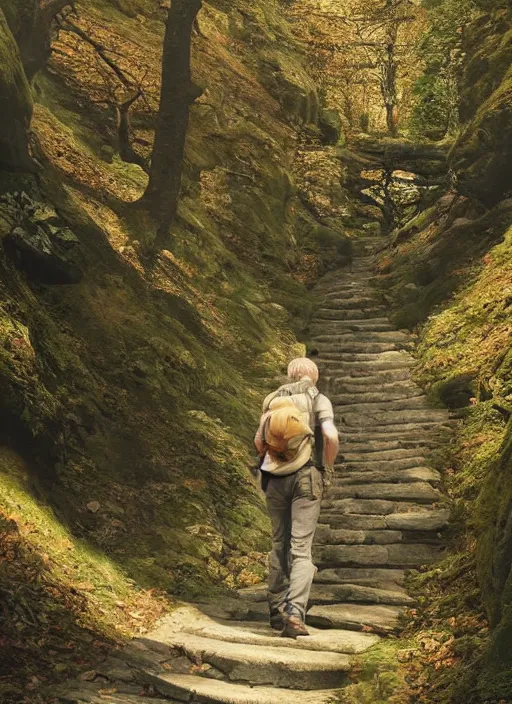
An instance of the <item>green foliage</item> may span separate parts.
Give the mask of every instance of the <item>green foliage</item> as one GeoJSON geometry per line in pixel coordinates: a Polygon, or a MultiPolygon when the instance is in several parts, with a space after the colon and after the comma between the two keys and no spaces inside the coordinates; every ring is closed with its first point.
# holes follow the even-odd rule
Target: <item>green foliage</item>
{"type": "Polygon", "coordinates": [[[411,118],[410,126],[413,133],[441,140],[448,133],[455,131],[458,125],[458,92],[457,81],[462,59],[461,45],[463,28],[470,19],[475,9],[474,0],[439,0],[435,2],[424,2],[429,12],[429,28],[419,45],[418,57],[425,65],[425,72],[417,81],[414,88],[415,103],[411,118]]]}

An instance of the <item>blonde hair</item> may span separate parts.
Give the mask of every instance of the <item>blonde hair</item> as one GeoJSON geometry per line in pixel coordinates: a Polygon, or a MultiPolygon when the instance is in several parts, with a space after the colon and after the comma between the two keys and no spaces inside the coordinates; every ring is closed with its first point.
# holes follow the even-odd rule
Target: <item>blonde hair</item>
{"type": "Polygon", "coordinates": [[[317,366],[310,358],[296,358],[289,363],[287,372],[288,378],[292,381],[299,381],[305,377],[309,377],[314,385],[318,381],[319,375],[319,371],[317,366]]]}

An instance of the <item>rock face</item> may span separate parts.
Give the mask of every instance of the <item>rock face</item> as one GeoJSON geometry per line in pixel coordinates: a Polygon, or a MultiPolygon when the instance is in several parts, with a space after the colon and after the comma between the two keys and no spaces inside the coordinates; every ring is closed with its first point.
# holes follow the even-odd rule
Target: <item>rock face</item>
{"type": "Polygon", "coordinates": [[[55,211],[50,206],[36,203],[24,193],[6,194],[0,198],[0,210],[5,228],[10,223],[11,227],[3,237],[3,245],[7,254],[26,275],[31,280],[38,283],[53,285],[58,284],[76,284],[82,279],[83,273],[78,262],[79,241],[72,231],[62,222],[55,211]]]}
{"type": "Polygon", "coordinates": [[[457,178],[459,191],[468,195],[475,196],[489,206],[495,205],[509,193],[512,187],[512,171],[510,167],[512,156],[512,36],[510,30],[512,18],[512,9],[479,19],[467,28],[465,34],[465,53],[467,57],[461,82],[462,98],[460,108],[460,117],[464,127],[451,155],[452,169],[457,178]]]}
{"type": "Polygon", "coordinates": [[[289,55],[282,52],[267,51],[262,54],[262,82],[281,104],[285,113],[295,121],[306,124],[310,123],[317,124],[319,117],[319,101],[315,85],[295,55],[289,55]]]}
{"type": "Polygon", "coordinates": [[[0,9],[0,100],[3,107],[0,113],[0,168],[24,171],[34,171],[34,166],[29,155],[27,135],[32,113],[32,99],[29,85],[23,67],[17,45],[7,23],[4,13],[0,9]]]}

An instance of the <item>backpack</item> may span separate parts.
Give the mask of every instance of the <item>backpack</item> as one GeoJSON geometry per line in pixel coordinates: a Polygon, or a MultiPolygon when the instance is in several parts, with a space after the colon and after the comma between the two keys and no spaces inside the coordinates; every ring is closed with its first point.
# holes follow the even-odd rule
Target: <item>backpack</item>
{"type": "Polygon", "coordinates": [[[264,453],[268,453],[271,459],[278,464],[282,464],[292,461],[307,443],[312,449],[314,437],[314,415],[313,402],[319,391],[309,382],[298,382],[281,387],[274,394],[267,406],[267,417],[264,423],[262,435],[264,446],[264,453]]]}

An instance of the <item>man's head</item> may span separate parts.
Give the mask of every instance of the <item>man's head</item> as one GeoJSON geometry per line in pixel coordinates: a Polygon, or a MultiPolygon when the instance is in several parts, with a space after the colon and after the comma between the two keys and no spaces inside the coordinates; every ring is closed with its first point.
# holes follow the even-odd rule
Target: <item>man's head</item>
{"type": "Polygon", "coordinates": [[[309,377],[314,384],[318,381],[319,375],[319,371],[317,366],[310,358],[296,358],[289,363],[288,368],[288,378],[292,381],[299,381],[305,377],[309,377]]]}

